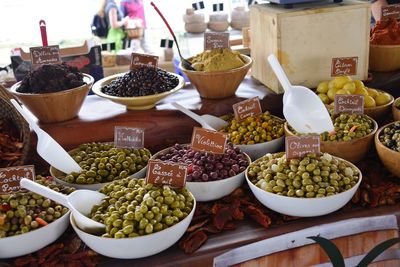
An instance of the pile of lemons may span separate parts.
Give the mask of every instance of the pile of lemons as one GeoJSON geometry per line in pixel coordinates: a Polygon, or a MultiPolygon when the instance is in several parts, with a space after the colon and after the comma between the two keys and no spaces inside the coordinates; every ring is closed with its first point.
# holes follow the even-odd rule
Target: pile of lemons
{"type": "Polygon", "coordinates": [[[336,94],[357,94],[364,95],[364,107],[368,108],[385,105],[390,102],[392,98],[390,94],[373,89],[365,86],[362,81],[358,80],[353,80],[348,76],[339,76],[329,81],[324,81],[319,84],[316,90],[318,95],[324,104],[333,104],[334,100],[336,94]]]}

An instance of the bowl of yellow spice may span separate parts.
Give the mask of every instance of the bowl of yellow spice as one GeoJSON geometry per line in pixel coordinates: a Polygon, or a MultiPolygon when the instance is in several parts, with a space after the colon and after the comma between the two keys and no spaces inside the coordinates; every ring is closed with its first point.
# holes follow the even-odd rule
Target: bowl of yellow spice
{"type": "Polygon", "coordinates": [[[212,99],[221,99],[235,95],[235,92],[249,70],[252,64],[252,59],[249,57],[231,49],[226,48],[224,49],[217,49],[207,50],[195,56],[188,59],[192,66],[196,70],[191,70],[185,69],[181,63],[179,67],[198,91],[201,97],[212,99]]]}

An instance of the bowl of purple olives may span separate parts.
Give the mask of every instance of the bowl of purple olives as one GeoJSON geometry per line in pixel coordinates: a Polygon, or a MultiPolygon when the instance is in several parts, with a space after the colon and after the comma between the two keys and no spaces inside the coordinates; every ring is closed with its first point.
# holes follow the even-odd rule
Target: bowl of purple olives
{"type": "Polygon", "coordinates": [[[178,163],[187,164],[188,168],[186,180],[186,185],[197,201],[209,201],[219,199],[229,194],[242,184],[244,180],[244,174],[247,167],[251,162],[250,158],[246,153],[241,152],[239,148],[235,147],[230,143],[228,143],[224,154],[215,154],[193,150],[188,144],[178,144],[160,151],[153,156],[152,159],[158,159],[164,161],[170,161],[178,163]]]}
{"type": "Polygon", "coordinates": [[[179,90],[185,86],[185,82],[182,76],[173,73],[167,72],[161,69],[147,66],[142,66],[137,69],[124,73],[120,73],[103,78],[95,83],[92,88],[93,93],[99,96],[110,100],[121,105],[125,105],[128,110],[146,110],[154,107],[158,101],[179,90]]]}

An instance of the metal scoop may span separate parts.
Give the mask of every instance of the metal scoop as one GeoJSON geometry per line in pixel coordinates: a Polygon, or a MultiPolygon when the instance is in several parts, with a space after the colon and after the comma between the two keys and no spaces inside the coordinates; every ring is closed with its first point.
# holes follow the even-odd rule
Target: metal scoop
{"type": "Polygon", "coordinates": [[[227,122],[222,119],[215,116],[205,114],[200,116],[193,112],[187,109],[176,102],[170,103],[179,110],[199,123],[200,123],[203,128],[213,130],[218,130],[228,125],[228,122],[227,122]]]}
{"type": "Polygon", "coordinates": [[[51,189],[26,178],[22,178],[20,182],[20,186],[40,195],[44,196],[54,201],[59,203],[64,206],[69,208],[73,214],[76,222],[80,229],[88,233],[97,234],[105,232],[105,225],[101,223],[95,221],[84,215],[89,215],[93,206],[100,203],[101,201],[106,195],[96,191],[88,190],[77,190],[68,195],[62,194],[51,189]]]}
{"type": "Polygon", "coordinates": [[[38,138],[37,147],[37,151],[40,156],[47,162],[51,165],[67,174],[73,172],[79,172],[82,170],[78,163],[49,135],[39,127],[19,104],[14,99],[10,99],[11,102],[18,111],[24,118],[29,124],[29,125],[36,133],[38,138]]]}
{"type": "Polygon", "coordinates": [[[267,58],[274,72],[281,84],[284,90],[285,90],[283,98],[283,114],[290,125],[299,133],[313,133],[320,134],[326,131],[330,132],[334,130],[334,127],[328,111],[318,96],[311,90],[303,86],[295,86],[291,85],[285,73],[274,54],[272,54],[267,58]]]}

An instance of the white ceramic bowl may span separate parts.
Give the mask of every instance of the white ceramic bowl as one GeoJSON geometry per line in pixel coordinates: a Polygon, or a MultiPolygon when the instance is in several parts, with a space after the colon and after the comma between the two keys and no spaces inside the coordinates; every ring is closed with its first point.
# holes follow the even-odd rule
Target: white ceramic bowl
{"type": "Polygon", "coordinates": [[[145,257],[153,255],[165,250],[177,242],[183,235],[186,231],[192,219],[196,206],[196,201],[194,198],[193,208],[189,215],[184,219],[178,223],[162,231],[147,235],[131,238],[123,238],[119,239],[109,238],[105,238],[89,234],[79,229],[75,223],[73,215],[70,216],[70,221],[73,228],[81,240],[94,251],[105,256],[122,259],[133,259],[145,257]]]}
{"type": "MultiPolygon", "coordinates": [[[[334,195],[321,198],[302,198],[282,196],[262,190],[250,181],[247,175],[248,167],[245,175],[248,184],[251,190],[258,200],[266,207],[279,213],[291,216],[308,217],[320,216],[334,212],[344,206],[353,196],[356,192],[361,182],[362,178],[361,170],[359,171],[360,175],[358,182],[349,190],[334,195]]],[[[346,163],[359,170],[356,166],[349,162],[340,158],[334,157],[334,158],[345,161],[346,163]]]]}
{"type": "Polygon", "coordinates": [[[249,145],[234,145],[240,148],[240,150],[247,154],[252,160],[255,160],[263,156],[268,153],[273,153],[278,151],[282,146],[284,144],[285,136],[280,136],[282,137],[267,142],[249,145]]]}
{"type": "Polygon", "coordinates": [[[69,218],[70,210],[67,213],[55,221],[45,226],[29,232],[27,233],[5,238],[0,238],[0,258],[8,258],[17,257],[37,251],[50,244],[56,240],[64,233],[67,228],[69,224],[69,218]]]}

